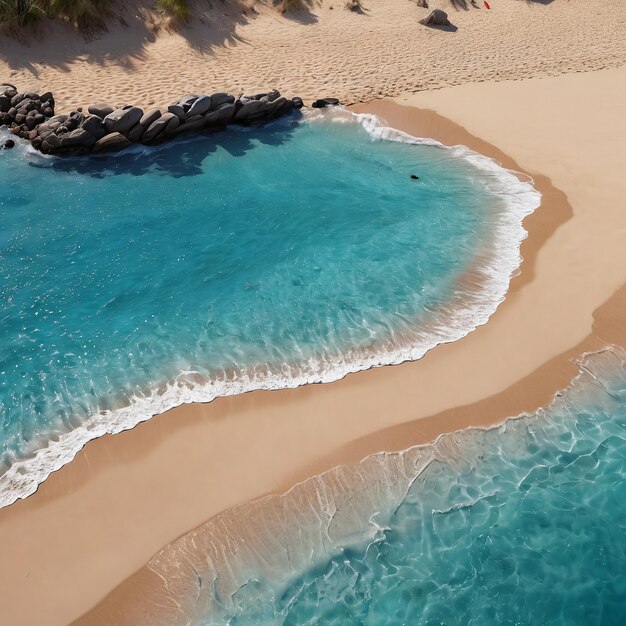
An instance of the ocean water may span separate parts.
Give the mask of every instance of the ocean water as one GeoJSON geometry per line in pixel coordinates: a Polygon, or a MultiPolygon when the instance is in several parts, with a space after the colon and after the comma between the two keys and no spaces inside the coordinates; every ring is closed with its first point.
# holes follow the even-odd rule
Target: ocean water
{"type": "Polygon", "coordinates": [[[470,429],[440,437],[436,443],[396,453],[377,454],[354,466],[340,467],[302,483],[284,495],[267,498],[224,513],[165,548],[148,565],[168,586],[147,599],[142,623],[205,626],[322,626],[479,625],[490,624],[575,626],[626,624],[626,351],[613,346],[581,359],[579,377],[547,407],[487,430],[470,429]]]}
{"type": "Polygon", "coordinates": [[[485,321],[504,298],[510,277],[518,268],[523,219],[540,201],[531,184],[463,148],[451,149],[383,128],[374,118],[337,111],[287,119],[261,128],[232,131],[116,156],[65,160],[43,158],[23,148],[0,152],[0,320],[0,506],[30,494],[49,473],[71,459],[88,439],[129,427],[175,405],[258,388],[275,388],[336,379],[350,371],[420,357],[436,344],[457,339],[485,321]]]}

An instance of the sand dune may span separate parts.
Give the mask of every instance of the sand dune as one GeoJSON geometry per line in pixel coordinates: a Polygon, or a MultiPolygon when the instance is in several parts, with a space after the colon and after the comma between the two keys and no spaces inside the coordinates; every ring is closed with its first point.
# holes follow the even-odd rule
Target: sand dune
{"type": "Polygon", "coordinates": [[[151,4],[125,4],[118,18],[110,20],[110,29],[88,41],[64,26],[46,26],[39,38],[24,35],[24,44],[3,36],[0,42],[0,79],[15,82],[21,88],[54,90],[60,110],[104,100],[116,104],[163,105],[185,93],[218,90],[241,92],[277,87],[286,93],[310,99],[324,94],[336,95],[347,103],[472,82],[525,78],[614,67],[626,61],[626,4],[621,0],[558,0],[554,2],[523,0],[493,0],[491,10],[473,8],[464,0],[438,0],[430,5],[445,8],[459,31],[449,32],[423,27],[417,22],[428,13],[410,0],[364,0],[365,11],[361,15],[346,9],[343,0],[314,1],[307,10],[283,15],[257,2],[254,9],[245,9],[235,0],[214,0],[208,8],[195,7],[200,16],[177,32],[168,32],[148,8],[151,4]]]}

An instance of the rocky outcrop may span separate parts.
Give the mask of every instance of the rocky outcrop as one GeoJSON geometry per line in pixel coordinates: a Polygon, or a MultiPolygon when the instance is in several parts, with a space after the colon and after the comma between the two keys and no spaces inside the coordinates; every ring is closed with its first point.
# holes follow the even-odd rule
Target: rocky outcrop
{"type": "Polygon", "coordinates": [[[446,12],[440,9],[434,9],[427,17],[420,20],[421,24],[429,26],[451,26],[448,16],[446,12]]]}
{"type": "MultiPolygon", "coordinates": [[[[102,103],[89,106],[86,115],[80,107],[66,115],[54,115],[54,98],[50,92],[41,95],[33,93],[19,93],[13,85],[1,84],[0,89],[0,126],[7,125],[12,133],[30,141],[35,148],[46,154],[71,155],[117,151],[134,144],[155,145],[181,134],[221,129],[230,124],[248,125],[275,119],[305,106],[300,98],[287,99],[276,90],[266,93],[236,97],[227,93],[219,92],[209,95],[189,95],[168,106],[164,113],[159,109],[144,110],[131,104],[115,107],[102,103]]],[[[334,99],[326,98],[323,105],[339,103],[334,99]]]]}
{"type": "Polygon", "coordinates": [[[339,104],[339,100],[335,98],[327,98],[329,97],[320,99],[314,101],[311,106],[315,108],[324,108],[328,106],[335,106],[339,104]]]}
{"type": "Polygon", "coordinates": [[[13,134],[22,138],[31,140],[37,135],[32,133],[42,124],[54,116],[55,101],[52,93],[47,92],[42,95],[32,92],[19,93],[13,84],[0,84],[0,126],[7,126],[13,134]]]}

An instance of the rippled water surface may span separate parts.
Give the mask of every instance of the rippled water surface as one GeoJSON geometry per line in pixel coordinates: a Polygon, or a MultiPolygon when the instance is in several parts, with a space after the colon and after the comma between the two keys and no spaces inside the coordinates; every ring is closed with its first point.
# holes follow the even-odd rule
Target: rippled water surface
{"type": "Polygon", "coordinates": [[[257,387],[276,387],[337,378],[350,370],[417,357],[439,342],[456,339],[487,319],[506,292],[509,276],[517,266],[522,217],[537,205],[537,193],[509,173],[466,151],[412,143],[407,136],[387,134],[399,141],[375,140],[374,124],[367,130],[347,114],[335,113],[317,119],[287,120],[262,129],[235,131],[116,157],[61,161],[26,155],[22,149],[0,153],[0,274],[2,334],[0,345],[0,504],[29,493],[48,472],[68,460],[85,441],[108,431],[120,430],[183,401],[204,400],[257,387]]]}
{"type": "Polygon", "coordinates": [[[443,436],[437,443],[394,454],[377,454],[357,465],[338,468],[295,487],[290,493],[243,506],[215,519],[169,546],[148,565],[168,582],[168,589],[149,599],[154,624],[293,626],[510,625],[624,625],[626,614],[626,353],[617,347],[586,357],[578,379],[548,407],[490,430],[470,430],[443,436]]]}

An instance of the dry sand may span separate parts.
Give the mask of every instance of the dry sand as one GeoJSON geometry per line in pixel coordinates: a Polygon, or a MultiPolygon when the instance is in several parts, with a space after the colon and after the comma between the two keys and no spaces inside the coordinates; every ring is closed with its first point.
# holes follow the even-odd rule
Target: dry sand
{"type": "Polygon", "coordinates": [[[471,82],[462,86],[417,94],[400,101],[430,112],[378,101],[369,106],[396,126],[449,143],[462,143],[534,176],[545,198],[541,208],[525,222],[530,234],[522,249],[525,261],[507,299],[487,325],[457,343],[435,349],[420,362],[359,373],[334,384],[221,399],[209,405],[180,407],[125,433],[89,443],[73,462],[48,479],[34,496],[0,511],[0,622],[17,626],[63,626],[88,610],[168,542],[230,506],[287,487],[311,474],[381,449],[395,449],[430,440],[440,432],[474,423],[490,423],[546,403],[557,388],[565,386],[575,371],[568,358],[609,341],[626,344],[626,249],[626,178],[623,173],[626,154],[626,6],[622,0],[558,0],[548,5],[522,0],[491,0],[493,10],[448,11],[459,30],[455,34],[417,27],[415,21],[427,13],[408,0],[365,0],[367,15],[354,15],[337,0],[290,20],[264,8],[258,17],[227,4],[219,20],[209,10],[210,23],[155,37],[145,21],[126,9],[128,27],[116,26],[90,44],[57,29],[26,47],[2,37],[0,41],[0,80],[12,79],[21,88],[54,89],[61,109],[98,100],[162,104],[185,92],[223,89],[251,91],[272,86],[309,98],[328,92],[350,101],[471,82]],[[615,69],[512,82],[482,82],[584,71],[604,67],[615,69]]]}
{"type": "Polygon", "coordinates": [[[25,37],[24,45],[0,35],[0,80],[10,80],[22,89],[53,90],[57,98],[59,112],[98,101],[162,106],[187,93],[226,89],[238,93],[278,87],[287,94],[309,98],[335,94],[347,103],[464,83],[533,77],[614,67],[626,61],[626,4],[621,0],[492,0],[492,10],[472,8],[468,0],[431,0],[431,7],[445,7],[458,32],[446,32],[421,26],[417,22],[429,12],[410,0],[362,0],[366,11],[361,15],[345,9],[345,0],[311,0],[308,10],[284,16],[254,0],[211,0],[210,4],[196,3],[194,11],[202,17],[176,32],[165,32],[155,15],[147,9],[154,3],[131,0],[123,5],[118,22],[110,19],[110,30],[87,42],[67,28],[45,28],[41,38],[25,37]],[[243,9],[242,4],[254,4],[254,9],[243,9]]]}
{"type": "Polygon", "coordinates": [[[281,489],[315,472],[383,448],[392,449],[432,439],[437,433],[474,423],[488,423],[546,403],[557,388],[564,386],[575,372],[567,358],[610,341],[625,342],[625,292],[617,290],[626,280],[624,244],[626,234],[625,123],[626,66],[618,69],[539,80],[463,86],[413,97],[416,104],[435,107],[492,142],[493,146],[435,114],[377,102],[370,105],[402,128],[453,143],[463,142],[514,167],[535,174],[546,201],[526,222],[530,235],[522,248],[525,259],[521,275],[513,281],[510,295],[488,324],[455,344],[438,347],[419,362],[359,373],[333,384],[274,392],[259,392],[176,409],[128,432],[89,443],[73,462],[49,478],[34,496],[0,511],[0,601],[5,622],[14,625],[64,625],[86,611],[166,543],[232,505],[281,489]],[[593,311],[597,321],[592,333],[593,311]]]}

